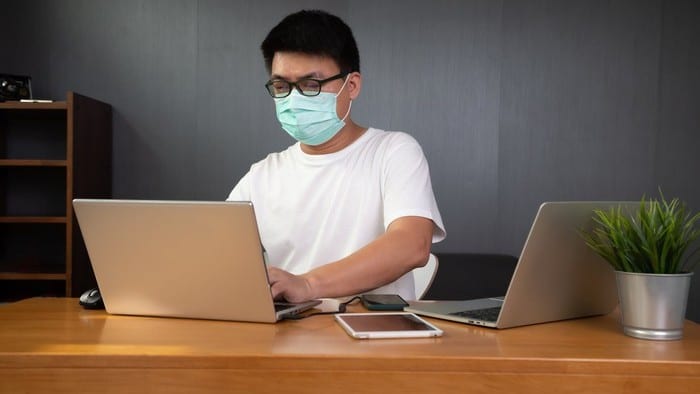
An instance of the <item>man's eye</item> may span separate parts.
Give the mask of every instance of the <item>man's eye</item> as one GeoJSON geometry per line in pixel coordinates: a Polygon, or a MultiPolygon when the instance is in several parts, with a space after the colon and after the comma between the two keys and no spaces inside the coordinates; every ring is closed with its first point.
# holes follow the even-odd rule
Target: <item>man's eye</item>
{"type": "Polygon", "coordinates": [[[289,84],[283,81],[274,81],[272,84],[273,89],[278,92],[285,92],[289,90],[289,84]]]}
{"type": "Polygon", "coordinates": [[[303,90],[306,91],[317,91],[319,88],[319,84],[317,81],[309,80],[303,80],[298,82],[298,86],[303,90]]]}

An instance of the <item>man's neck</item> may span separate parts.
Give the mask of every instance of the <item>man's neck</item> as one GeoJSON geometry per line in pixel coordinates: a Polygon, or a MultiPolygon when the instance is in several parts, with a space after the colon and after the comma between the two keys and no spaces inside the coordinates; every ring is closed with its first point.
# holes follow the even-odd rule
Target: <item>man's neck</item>
{"type": "Polygon", "coordinates": [[[301,143],[300,145],[303,152],[312,155],[318,155],[334,153],[342,150],[350,145],[361,136],[362,136],[367,129],[356,124],[352,120],[348,120],[345,126],[332,138],[328,141],[320,145],[314,146],[301,143]]]}

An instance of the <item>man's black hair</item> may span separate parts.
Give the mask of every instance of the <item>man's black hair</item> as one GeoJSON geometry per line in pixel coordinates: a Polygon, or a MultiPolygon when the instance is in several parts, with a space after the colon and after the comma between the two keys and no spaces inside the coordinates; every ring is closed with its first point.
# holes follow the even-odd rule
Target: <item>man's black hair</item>
{"type": "Polygon", "coordinates": [[[262,43],[261,47],[267,70],[271,71],[273,57],[276,52],[299,52],[304,54],[325,56],[334,60],[338,65],[342,73],[360,72],[359,52],[351,29],[338,17],[321,10],[303,10],[287,16],[272,29],[262,43]]]}

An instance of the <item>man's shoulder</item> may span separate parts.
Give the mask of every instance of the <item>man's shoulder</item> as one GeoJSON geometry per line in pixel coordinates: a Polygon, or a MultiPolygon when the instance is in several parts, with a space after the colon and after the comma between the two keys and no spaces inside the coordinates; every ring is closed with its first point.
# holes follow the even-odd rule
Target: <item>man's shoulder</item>
{"type": "Polygon", "coordinates": [[[294,144],[282,151],[269,153],[266,157],[252,164],[251,169],[252,170],[279,166],[294,159],[296,152],[298,149],[298,144],[294,144]]]}
{"type": "Polygon", "coordinates": [[[380,154],[389,157],[399,152],[404,152],[411,155],[418,153],[422,153],[422,148],[416,139],[411,135],[405,132],[399,131],[387,131],[376,129],[370,129],[367,131],[374,131],[368,140],[370,140],[369,144],[374,146],[380,154]]]}
{"type": "Polygon", "coordinates": [[[388,131],[375,128],[369,128],[367,133],[370,133],[370,140],[372,140],[376,143],[391,145],[414,144],[418,145],[417,140],[411,135],[405,132],[401,131],[388,131]]]}

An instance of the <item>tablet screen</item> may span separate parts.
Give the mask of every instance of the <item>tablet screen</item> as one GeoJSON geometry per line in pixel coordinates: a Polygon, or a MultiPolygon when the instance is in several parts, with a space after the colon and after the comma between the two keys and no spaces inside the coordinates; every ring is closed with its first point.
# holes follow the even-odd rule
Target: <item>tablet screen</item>
{"type": "Polygon", "coordinates": [[[359,315],[350,315],[344,316],[344,320],[356,331],[397,331],[432,330],[433,328],[412,315],[399,314],[391,315],[357,314],[359,315]]]}
{"type": "Polygon", "coordinates": [[[417,316],[411,313],[351,313],[336,315],[336,319],[346,330],[352,336],[358,338],[370,338],[415,337],[438,336],[442,334],[441,330],[417,316]]]}

